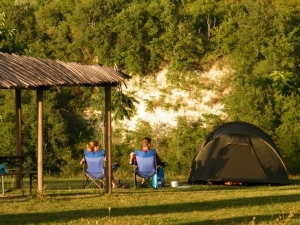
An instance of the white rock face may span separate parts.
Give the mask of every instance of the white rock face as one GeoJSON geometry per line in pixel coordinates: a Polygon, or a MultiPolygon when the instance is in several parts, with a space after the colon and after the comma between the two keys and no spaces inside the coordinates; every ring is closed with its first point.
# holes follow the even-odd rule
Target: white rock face
{"type": "MultiPolygon", "coordinates": [[[[139,102],[136,106],[137,110],[137,114],[129,120],[125,120],[121,123],[126,126],[130,130],[134,130],[136,125],[139,120],[147,121],[154,125],[162,123],[166,123],[172,126],[176,126],[178,116],[184,116],[192,120],[196,120],[203,114],[215,114],[221,117],[225,115],[222,111],[223,105],[217,101],[219,94],[217,91],[210,89],[201,89],[196,99],[193,94],[194,90],[188,91],[177,88],[171,88],[167,81],[166,75],[168,71],[164,69],[157,74],[157,76],[143,78],[138,76],[135,77],[126,83],[127,88],[123,88],[124,93],[133,95],[139,102]],[[152,110],[146,109],[150,101],[152,110]],[[162,106],[167,104],[167,106],[162,106]]],[[[209,72],[199,74],[199,83],[205,80],[215,85],[219,85],[222,77],[227,74],[232,72],[228,69],[223,69],[221,70],[213,67],[209,72]]]]}

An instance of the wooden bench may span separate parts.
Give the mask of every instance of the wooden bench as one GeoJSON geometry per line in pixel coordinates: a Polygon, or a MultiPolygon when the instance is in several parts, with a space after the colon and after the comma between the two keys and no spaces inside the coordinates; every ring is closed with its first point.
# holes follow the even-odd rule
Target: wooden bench
{"type": "Polygon", "coordinates": [[[20,175],[22,176],[21,181],[21,186],[23,187],[21,187],[23,191],[23,195],[24,194],[23,183],[23,176],[25,175],[29,175],[29,180],[30,184],[29,182],[30,195],[32,192],[32,182],[37,174],[37,171],[24,171],[20,172],[8,172],[5,174],[1,174],[2,178],[2,193],[4,196],[4,181],[3,177],[5,176],[9,176],[9,175],[11,176],[20,175]]]}

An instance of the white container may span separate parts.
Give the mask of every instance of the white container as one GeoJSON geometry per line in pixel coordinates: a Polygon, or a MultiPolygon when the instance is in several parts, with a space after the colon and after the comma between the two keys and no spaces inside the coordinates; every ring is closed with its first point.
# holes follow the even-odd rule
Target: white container
{"type": "Polygon", "coordinates": [[[179,186],[179,182],[177,181],[171,181],[171,187],[178,187],[179,186]]]}

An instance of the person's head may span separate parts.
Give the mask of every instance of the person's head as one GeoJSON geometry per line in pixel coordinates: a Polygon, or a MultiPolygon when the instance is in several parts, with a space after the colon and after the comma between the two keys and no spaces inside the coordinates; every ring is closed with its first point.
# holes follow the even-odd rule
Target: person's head
{"type": "Polygon", "coordinates": [[[143,149],[150,149],[151,147],[151,138],[147,137],[144,137],[142,140],[142,145],[143,149]]]}
{"type": "Polygon", "coordinates": [[[94,151],[98,151],[100,148],[100,144],[94,146],[94,151]]]}
{"type": "Polygon", "coordinates": [[[87,145],[86,149],[91,152],[95,151],[95,147],[98,146],[99,146],[99,142],[95,140],[91,140],[93,141],[90,141],[87,145]]]}

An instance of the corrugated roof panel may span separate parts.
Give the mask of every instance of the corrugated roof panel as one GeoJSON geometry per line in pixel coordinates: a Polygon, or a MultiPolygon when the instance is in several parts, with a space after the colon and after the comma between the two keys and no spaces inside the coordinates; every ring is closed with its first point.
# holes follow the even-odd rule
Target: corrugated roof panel
{"type": "Polygon", "coordinates": [[[84,65],[72,62],[65,62],[46,59],[37,59],[32,57],[24,56],[12,55],[0,52],[0,88],[12,89],[13,88],[36,88],[39,86],[61,86],[84,85],[91,85],[114,84],[130,78],[129,76],[121,72],[108,67],[103,67],[95,65],[84,65]]]}

